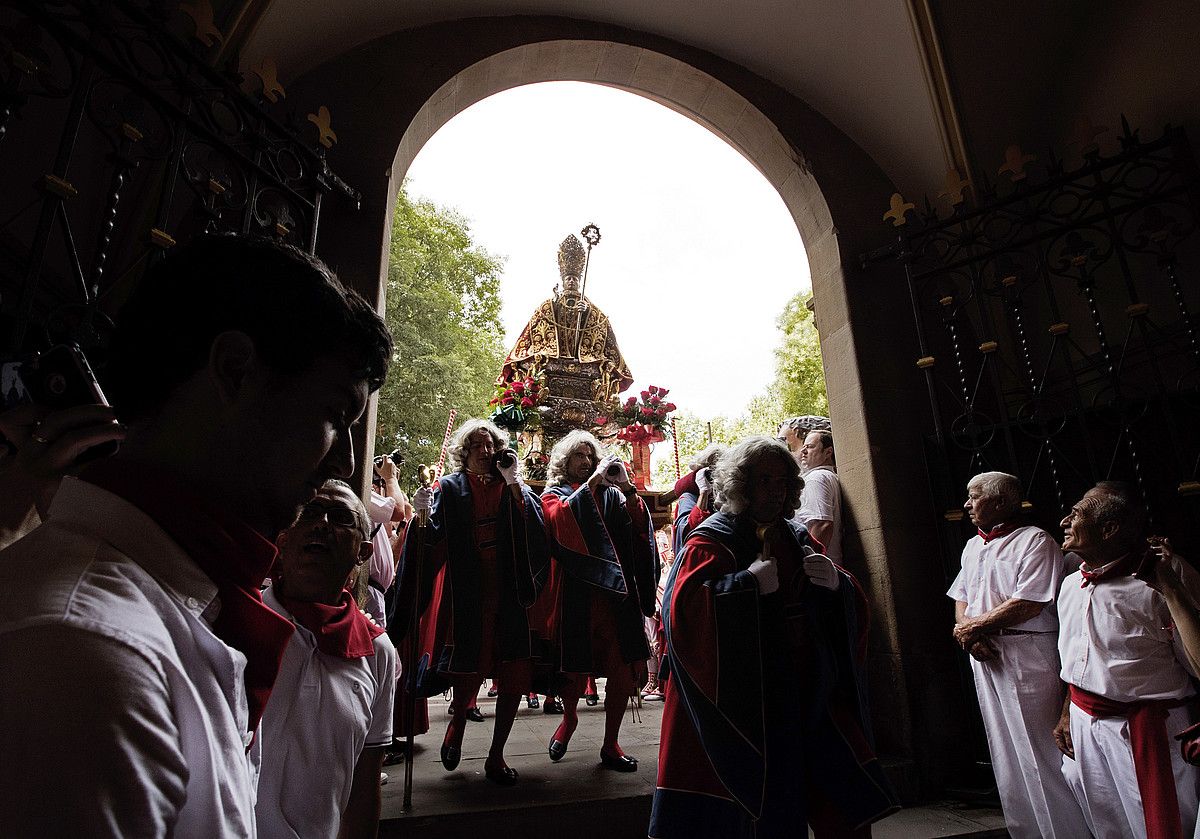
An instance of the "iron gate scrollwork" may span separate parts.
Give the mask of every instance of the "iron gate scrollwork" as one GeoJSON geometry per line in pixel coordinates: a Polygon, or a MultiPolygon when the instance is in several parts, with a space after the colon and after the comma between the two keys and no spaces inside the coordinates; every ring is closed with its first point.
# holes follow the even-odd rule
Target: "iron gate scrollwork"
{"type": "Polygon", "coordinates": [[[159,0],[9,0],[0,4],[0,159],[7,188],[0,207],[0,350],[8,358],[61,341],[77,342],[101,361],[111,318],[145,267],[166,249],[204,230],[264,234],[315,253],[323,199],[333,193],[356,205],[360,195],[335,175],[327,163],[325,138],[270,91],[251,93],[239,75],[210,66],[202,39],[190,42],[174,33],[180,21],[178,4],[159,0]]]}
{"type": "Polygon", "coordinates": [[[1092,145],[1073,171],[1052,156],[1040,182],[1025,176],[1026,157],[999,186],[983,186],[977,209],[958,204],[952,216],[940,220],[927,204],[924,217],[902,227],[891,255],[903,262],[912,298],[917,372],[925,379],[935,421],[926,438],[927,459],[944,540],[947,578],[954,576],[965,535],[961,506],[968,478],[982,471],[999,469],[1021,477],[1032,518],[1056,535],[1058,522],[1087,488],[1104,478],[1133,481],[1148,507],[1151,527],[1172,536],[1183,553],[1199,557],[1194,523],[1200,516],[1200,358],[1196,317],[1200,270],[1200,178],[1185,132],[1171,127],[1156,141],[1144,142],[1125,123],[1119,151],[1105,157],[1092,145]]]}

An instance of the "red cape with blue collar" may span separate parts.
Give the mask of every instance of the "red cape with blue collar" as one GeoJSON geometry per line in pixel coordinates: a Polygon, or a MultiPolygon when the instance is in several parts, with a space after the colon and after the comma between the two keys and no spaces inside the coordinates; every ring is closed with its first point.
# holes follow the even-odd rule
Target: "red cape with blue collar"
{"type": "Polygon", "coordinates": [[[549,545],[554,561],[550,578],[534,610],[534,620],[555,651],[557,670],[570,673],[594,673],[590,641],[590,604],[594,590],[610,593],[613,598],[619,646],[624,662],[635,662],[650,657],[642,616],[652,616],[656,610],[657,548],[650,518],[642,500],[636,496],[627,503],[636,505],[630,510],[618,489],[604,486],[593,493],[586,483],[576,487],[561,485],[548,488],[542,495],[549,545]]]}
{"type": "MultiPolygon", "coordinates": [[[[748,568],[761,549],[751,522],[716,512],[694,530],[672,568],[664,593],[663,620],[668,646],[664,664],[669,673],[660,745],[659,771],[649,835],[661,839],[681,837],[793,837],[804,823],[847,831],[893,813],[898,806],[872,751],[861,663],[865,628],[864,597],[850,573],[840,570],[839,590],[831,591],[803,582],[762,597],[748,568]],[[788,643],[789,621],[799,621],[811,643],[811,672],[800,673],[788,643]]],[[[809,550],[807,531],[794,525],[785,533],[797,557],[809,550]]]]}
{"type": "MultiPolygon", "coordinates": [[[[483,637],[479,550],[476,545],[470,482],[465,471],[441,477],[426,528],[409,527],[401,557],[402,571],[396,614],[388,623],[391,637],[399,646],[408,627],[414,602],[422,613],[416,678],[416,694],[429,697],[449,688],[451,674],[478,672],[483,637]],[[415,599],[417,563],[423,553],[420,600],[415,599]],[[451,622],[453,626],[453,643],[446,643],[451,622]]],[[[532,648],[527,608],[532,605],[547,574],[548,559],[541,505],[537,496],[526,486],[522,486],[522,504],[518,504],[507,489],[502,493],[496,528],[496,555],[501,581],[494,633],[497,641],[499,662],[531,658],[532,648]]]]}

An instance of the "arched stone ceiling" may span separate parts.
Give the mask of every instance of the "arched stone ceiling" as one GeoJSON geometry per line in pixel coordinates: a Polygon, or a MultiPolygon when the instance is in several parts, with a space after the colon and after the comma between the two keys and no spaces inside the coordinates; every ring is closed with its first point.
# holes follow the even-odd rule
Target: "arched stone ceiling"
{"type": "Polygon", "coordinates": [[[937,113],[906,0],[608,0],[600,4],[573,0],[414,0],[410,2],[352,0],[324,3],[313,0],[272,0],[241,55],[244,68],[266,57],[274,58],[285,82],[352,48],[394,31],[470,17],[520,15],[553,15],[619,25],[694,46],[738,64],[788,90],[817,109],[868,152],[906,195],[936,194],[949,164],[941,138],[937,113]]]}

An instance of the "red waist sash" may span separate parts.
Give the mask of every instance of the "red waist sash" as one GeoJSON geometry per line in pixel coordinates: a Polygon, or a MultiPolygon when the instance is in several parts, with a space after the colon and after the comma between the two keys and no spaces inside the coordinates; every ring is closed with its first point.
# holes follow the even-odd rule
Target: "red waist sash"
{"type": "Polygon", "coordinates": [[[1170,744],[1166,729],[1168,709],[1186,704],[1191,700],[1131,702],[1119,702],[1087,691],[1074,685],[1069,685],[1070,701],[1093,718],[1127,717],[1135,771],[1141,797],[1147,839],[1182,839],[1183,834],[1170,755],[1170,744]]]}

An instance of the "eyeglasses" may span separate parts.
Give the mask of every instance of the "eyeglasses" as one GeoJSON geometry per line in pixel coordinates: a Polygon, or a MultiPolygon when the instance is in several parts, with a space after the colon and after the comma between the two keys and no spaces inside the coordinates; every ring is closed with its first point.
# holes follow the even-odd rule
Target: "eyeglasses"
{"type": "Polygon", "coordinates": [[[358,516],[353,510],[346,507],[336,506],[329,506],[313,503],[308,503],[301,508],[297,521],[302,522],[312,522],[325,518],[331,525],[342,528],[359,528],[358,516]]]}

